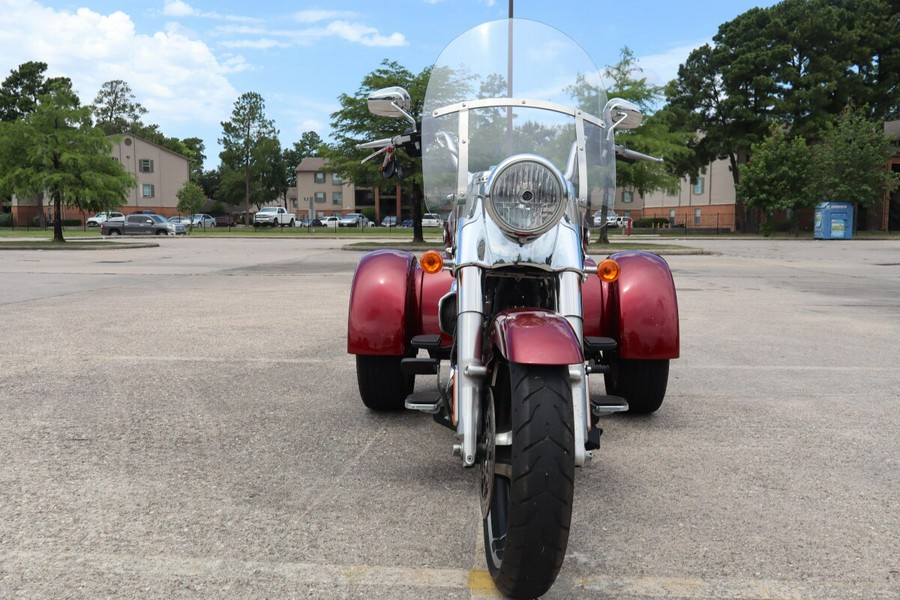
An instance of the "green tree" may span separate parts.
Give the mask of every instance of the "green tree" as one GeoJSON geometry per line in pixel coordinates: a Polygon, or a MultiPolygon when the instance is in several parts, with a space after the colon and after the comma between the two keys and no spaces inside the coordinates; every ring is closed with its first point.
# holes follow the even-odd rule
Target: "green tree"
{"type": "MultiPolygon", "coordinates": [[[[631,149],[671,161],[683,160],[690,152],[687,144],[691,136],[683,132],[671,131],[669,125],[672,116],[667,113],[656,114],[655,108],[664,97],[664,87],[649,84],[631,50],[626,46],[621,50],[619,63],[606,68],[604,76],[611,84],[607,94],[610,98],[617,97],[633,102],[640,107],[645,117],[640,127],[616,133],[617,142],[631,149]]],[[[660,189],[666,189],[678,184],[678,177],[662,163],[641,161],[633,163],[618,163],[617,168],[617,182],[618,186],[634,189],[641,195],[660,189]]]]}
{"type": "MultiPolygon", "coordinates": [[[[744,168],[742,179],[737,191],[747,206],[759,208],[768,213],[780,210],[791,212],[799,208],[811,206],[816,200],[812,184],[812,172],[811,153],[803,137],[789,137],[779,126],[773,126],[769,135],[762,141],[752,147],[752,158],[744,168]]],[[[792,218],[791,227],[796,235],[798,229],[797,218],[792,218]]]]}
{"type": "Polygon", "coordinates": [[[293,187],[297,185],[296,180],[296,167],[306,158],[319,156],[320,149],[323,145],[323,141],[317,133],[313,131],[307,131],[302,134],[300,140],[294,143],[292,147],[283,149],[283,160],[286,178],[289,187],[293,187]]]}
{"type": "Polygon", "coordinates": [[[220,202],[225,202],[222,198],[219,197],[218,193],[221,177],[221,173],[219,169],[205,170],[201,173],[196,182],[203,190],[206,196],[220,202]]]}
{"type": "Polygon", "coordinates": [[[196,214],[203,210],[207,200],[207,197],[202,188],[196,182],[188,181],[184,185],[176,194],[178,200],[177,209],[179,213],[188,214],[196,214]]]}
{"type": "Polygon", "coordinates": [[[821,143],[813,147],[814,182],[815,194],[819,201],[834,201],[851,202],[863,207],[869,207],[899,186],[900,176],[886,169],[887,160],[894,155],[893,141],[883,133],[881,125],[870,121],[866,116],[869,112],[867,108],[848,107],[823,130],[821,143]]]}
{"type": "Polygon", "coordinates": [[[259,197],[260,174],[268,167],[265,159],[272,148],[272,140],[277,140],[278,130],[274,127],[274,122],[265,117],[265,102],[260,94],[249,92],[241,95],[235,103],[231,120],[222,122],[223,136],[219,141],[223,148],[220,157],[223,167],[227,168],[229,176],[223,177],[222,184],[232,184],[235,180],[234,175],[239,175],[243,188],[243,200],[245,207],[244,224],[248,224],[250,205],[254,196],[259,197]]]}
{"type": "Polygon", "coordinates": [[[65,205],[88,211],[104,210],[121,206],[127,190],[136,184],[134,177],[126,172],[123,166],[111,156],[112,141],[101,129],[93,127],[90,107],[81,107],[78,98],[67,81],[55,81],[46,94],[39,95],[37,106],[33,112],[13,122],[0,123],[0,189],[11,189],[16,195],[27,196],[45,193],[49,195],[54,211],[54,241],[64,242],[61,207],[65,205]]]}
{"type": "Polygon", "coordinates": [[[189,137],[180,141],[185,150],[183,154],[190,160],[189,173],[189,179],[193,182],[198,182],[203,174],[204,163],[206,159],[205,150],[205,145],[202,139],[195,137],[189,137]]]}
{"type": "Polygon", "coordinates": [[[109,135],[130,132],[137,133],[144,126],[141,119],[148,111],[136,99],[129,84],[122,80],[112,80],[103,83],[95,98],[93,106],[96,125],[109,135]]]}
{"type": "Polygon", "coordinates": [[[59,83],[71,86],[71,81],[67,78],[46,78],[44,74],[48,67],[46,63],[33,61],[21,64],[17,69],[11,71],[10,75],[5,79],[0,87],[0,121],[15,121],[35,111],[38,105],[39,97],[48,93],[53,85],[59,83]]]}
{"type": "MultiPolygon", "coordinates": [[[[616,166],[617,186],[637,191],[642,195],[658,189],[668,189],[677,184],[679,179],[669,165],[683,161],[684,157],[691,154],[688,143],[691,137],[684,132],[672,131],[669,126],[671,115],[664,111],[656,113],[655,108],[664,96],[664,87],[650,84],[642,75],[642,71],[632,51],[626,46],[621,50],[619,63],[606,67],[603,78],[609,83],[608,98],[618,97],[634,103],[641,109],[645,116],[641,126],[635,129],[616,132],[616,143],[637,151],[664,159],[664,163],[643,161],[633,162],[619,161],[616,166]]],[[[580,82],[570,90],[581,106],[596,106],[597,100],[590,87],[580,82]]],[[[608,230],[604,228],[600,230],[599,243],[608,243],[608,230]]],[[[606,222],[607,206],[601,205],[601,221],[606,222]]],[[[590,108],[596,112],[598,108],[590,108]]]]}
{"type": "MultiPolygon", "coordinates": [[[[321,156],[326,159],[330,169],[360,187],[379,187],[392,190],[397,183],[383,178],[380,172],[381,160],[372,160],[361,164],[362,159],[371,154],[371,150],[358,150],[356,144],[374,139],[388,138],[403,132],[404,122],[397,119],[375,116],[368,112],[366,99],[371,92],[385,87],[400,86],[408,91],[412,100],[410,113],[415,119],[420,117],[431,68],[427,68],[418,74],[414,74],[396,62],[384,60],[379,68],[364,77],[355,95],[342,94],[339,99],[342,108],[330,116],[335,143],[321,149],[321,156]]],[[[402,151],[397,151],[397,159],[404,176],[399,182],[404,194],[412,197],[414,226],[412,238],[416,241],[424,240],[421,224],[422,206],[422,179],[420,158],[405,156],[402,151]]]]}
{"type": "MultiPolygon", "coordinates": [[[[31,61],[22,64],[16,69],[12,70],[0,87],[0,122],[12,122],[25,117],[36,110],[40,96],[49,93],[52,86],[58,84],[71,86],[71,81],[67,78],[46,78],[47,63],[31,61]]],[[[33,196],[38,203],[38,212],[41,226],[44,226],[43,192],[39,192],[33,196]]],[[[0,188],[0,195],[8,199],[14,193],[10,190],[0,188]]]]}
{"type": "MultiPolygon", "coordinates": [[[[895,0],[785,0],[769,8],[753,8],[719,27],[712,43],[692,52],[667,90],[668,107],[678,127],[686,132],[699,133],[693,141],[694,157],[678,165],[682,173],[696,175],[699,168],[718,158],[729,159],[735,186],[741,183],[741,167],[750,159],[751,147],[766,137],[770,123],[776,123],[813,143],[827,123],[850,102],[869,105],[869,117],[876,120],[897,118],[900,113],[898,85],[900,78],[900,7],[895,0]]],[[[742,228],[746,228],[747,218],[739,202],[738,213],[742,228]]]]}

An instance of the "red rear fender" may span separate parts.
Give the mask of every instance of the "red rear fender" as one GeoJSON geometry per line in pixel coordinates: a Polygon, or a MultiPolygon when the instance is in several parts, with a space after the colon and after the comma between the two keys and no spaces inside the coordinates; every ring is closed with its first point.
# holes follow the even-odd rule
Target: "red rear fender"
{"type": "Polygon", "coordinates": [[[393,250],[380,250],[365,254],[356,268],[352,284],[349,311],[347,349],[350,354],[384,355],[405,355],[409,348],[408,343],[418,326],[416,303],[417,277],[421,278],[422,272],[416,269],[416,259],[412,254],[393,250]]]}
{"type": "MultiPolygon", "coordinates": [[[[673,277],[667,262],[656,254],[639,251],[615,253],[611,257],[621,265],[621,274],[615,283],[602,285],[602,314],[599,335],[611,337],[618,341],[618,355],[623,358],[636,359],[677,359],[680,352],[680,336],[677,300],[673,277]]],[[[585,327],[586,335],[592,335],[596,328],[595,322],[589,329],[587,321],[585,327]]]]}

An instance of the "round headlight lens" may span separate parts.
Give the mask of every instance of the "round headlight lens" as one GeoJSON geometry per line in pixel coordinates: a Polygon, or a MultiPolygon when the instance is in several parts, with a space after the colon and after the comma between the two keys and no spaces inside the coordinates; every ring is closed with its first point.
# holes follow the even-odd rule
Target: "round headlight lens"
{"type": "Polygon", "coordinates": [[[488,197],[487,208],[500,227],[512,234],[523,236],[539,235],[554,226],[561,216],[565,205],[565,189],[562,176],[552,164],[538,156],[529,155],[512,157],[502,162],[491,175],[487,185],[488,197]]]}

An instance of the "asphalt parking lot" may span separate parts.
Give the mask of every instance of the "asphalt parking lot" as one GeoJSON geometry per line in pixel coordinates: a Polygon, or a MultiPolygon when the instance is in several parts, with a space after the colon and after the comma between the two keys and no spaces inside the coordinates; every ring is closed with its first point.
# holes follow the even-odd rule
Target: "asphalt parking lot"
{"type": "MultiPolygon", "coordinates": [[[[475,472],[463,470],[451,455],[452,434],[419,414],[380,415],[365,411],[356,392],[354,361],[344,350],[349,283],[360,253],[340,250],[341,240],[164,239],[154,248],[78,252],[2,251],[0,260],[0,598],[494,598],[484,565],[475,472]]],[[[722,240],[684,241],[714,254],[666,256],[674,272],[681,310],[682,358],[672,363],[668,399],[651,418],[606,418],[602,447],[593,463],[577,473],[573,529],[561,575],[546,599],[870,600],[900,597],[900,241],[722,240]]]]}

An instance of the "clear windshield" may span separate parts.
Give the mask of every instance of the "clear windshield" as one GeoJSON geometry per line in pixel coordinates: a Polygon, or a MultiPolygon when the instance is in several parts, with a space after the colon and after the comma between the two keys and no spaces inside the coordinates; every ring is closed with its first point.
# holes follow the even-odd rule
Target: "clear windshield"
{"type": "Polygon", "coordinates": [[[564,174],[571,158],[582,170],[576,169],[572,180],[579,198],[596,209],[604,202],[612,203],[615,179],[612,141],[605,140],[605,130],[597,120],[607,100],[598,70],[583,48],[563,33],[540,22],[514,19],[488,22],[466,32],[449,44],[435,62],[428,87],[423,112],[423,171],[426,201],[429,210],[445,215],[465,198],[468,175],[488,170],[509,156],[521,153],[538,154],[550,160],[564,174]],[[584,150],[579,162],[575,147],[584,150]],[[580,128],[583,136],[581,144],[576,145],[580,128]]]}

